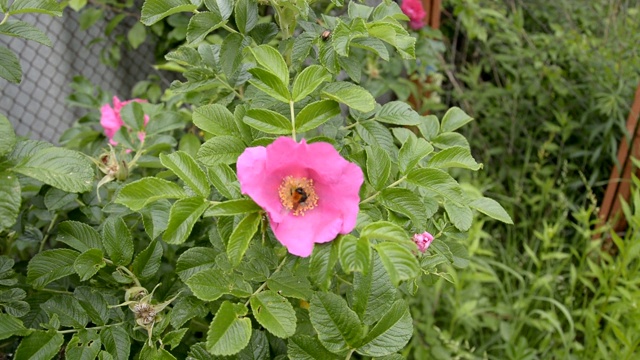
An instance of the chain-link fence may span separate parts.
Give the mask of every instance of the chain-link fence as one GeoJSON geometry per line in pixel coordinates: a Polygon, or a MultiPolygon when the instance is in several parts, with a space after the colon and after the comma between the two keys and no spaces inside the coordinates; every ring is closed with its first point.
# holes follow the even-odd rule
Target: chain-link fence
{"type": "MultiPolygon", "coordinates": [[[[0,113],[6,115],[14,126],[17,134],[31,138],[44,140],[56,143],[63,132],[72,125],[82,112],[69,106],[65,100],[72,90],[70,86],[74,76],[81,75],[108,91],[122,98],[128,98],[132,87],[136,82],[145,79],[152,70],[153,53],[149,44],[144,44],[135,51],[123,51],[121,63],[117,69],[111,68],[100,62],[100,52],[106,44],[100,43],[89,46],[93,40],[104,36],[105,21],[99,21],[92,27],[87,30],[80,29],[79,14],[67,8],[62,17],[26,14],[15,17],[37,27],[48,35],[54,45],[50,48],[36,42],[0,35],[0,45],[4,45],[16,53],[22,67],[23,75],[21,84],[14,84],[0,78],[0,113]]],[[[122,32],[128,30],[122,25],[118,30],[122,32]]]]}

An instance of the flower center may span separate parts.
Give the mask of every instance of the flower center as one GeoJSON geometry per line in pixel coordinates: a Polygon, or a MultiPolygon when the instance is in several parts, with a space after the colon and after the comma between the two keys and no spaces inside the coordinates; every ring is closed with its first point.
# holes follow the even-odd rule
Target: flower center
{"type": "Polygon", "coordinates": [[[292,211],[293,215],[297,216],[302,215],[303,217],[305,212],[316,207],[318,202],[318,197],[315,191],[313,180],[304,177],[298,178],[291,176],[287,176],[283,180],[278,190],[282,205],[287,209],[292,211]]]}

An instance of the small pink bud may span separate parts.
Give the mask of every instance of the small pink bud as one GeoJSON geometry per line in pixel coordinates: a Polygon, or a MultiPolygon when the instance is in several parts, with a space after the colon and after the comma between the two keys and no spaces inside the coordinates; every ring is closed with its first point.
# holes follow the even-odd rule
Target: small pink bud
{"type": "Polygon", "coordinates": [[[429,232],[424,232],[420,234],[414,234],[413,239],[413,240],[416,244],[420,252],[424,253],[429,247],[434,238],[429,232]]]}

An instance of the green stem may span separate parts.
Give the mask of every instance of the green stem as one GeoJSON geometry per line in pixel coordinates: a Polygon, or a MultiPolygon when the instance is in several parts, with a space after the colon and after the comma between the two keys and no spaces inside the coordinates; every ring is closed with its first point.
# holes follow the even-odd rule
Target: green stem
{"type": "Polygon", "coordinates": [[[225,87],[230,90],[241,100],[243,100],[243,95],[241,94],[227,82],[223,80],[217,75],[215,77],[216,81],[217,80],[225,87]]]}
{"type": "Polygon", "coordinates": [[[58,214],[55,214],[51,221],[49,226],[46,231],[45,235],[44,235],[39,248],[39,252],[42,252],[44,248],[44,246],[50,235],[50,233],[54,225],[57,220],[58,216],[58,214]]]}
{"type": "Polygon", "coordinates": [[[351,357],[355,349],[351,349],[347,355],[346,354],[345,360],[349,360],[351,357]]]}
{"type": "Polygon", "coordinates": [[[62,334],[74,333],[83,330],[98,330],[121,325],[125,324],[125,322],[121,322],[119,323],[101,326],[86,328],[78,329],[74,329],[57,331],[57,333],[62,334]]]}
{"type": "Polygon", "coordinates": [[[1,22],[0,20],[0,25],[3,25],[8,19],[10,15],[8,12],[6,13],[5,13],[3,18],[1,22]]]}
{"type": "Polygon", "coordinates": [[[228,31],[232,33],[238,33],[238,31],[232,28],[225,24],[221,27],[228,31]]]}
{"type": "MultiPolygon", "coordinates": [[[[377,191],[377,192],[365,199],[360,202],[360,204],[363,204],[371,201],[380,195],[381,191],[377,191]]],[[[391,188],[396,186],[406,180],[407,176],[405,175],[385,188],[391,188]]]]}
{"type": "Polygon", "coordinates": [[[352,128],[358,125],[359,123],[360,122],[356,122],[350,125],[340,127],[340,130],[347,130],[352,128]]]}
{"type": "Polygon", "coordinates": [[[137,151],[134,157],[128,165],[130,171],[132,169],[136,166],[136,163],[139,159],[144,153],[143,149],[145,141],[145,139],[143,138],[137,151]]]}
{"type": "MultiPolygon", "coordinates": [[[[124,266],[121,265],[117,266],[117,269],[122,271],[126,273],[134,282],[137,287],[142,287],[140,282],[137,278],[135,274],[134,274],[128,269],[124,266]]],[[[114,265],[114,264],[111,260],[104,258],[103,259],[106,263],[110,265],[114,265]]]]}
{"type": "Polygon", "coordinates": [[[292,127],[292,136],[293,140],[297,142],[296,135],[295,115],[294,108],[294,104],[293,100],[290,100],[289,104],[290,106],[290,112],[292,127]]]}
{"type": "MultiPolygon", "coordinates": [[[[267,282],[265,280],[257,290],[253,292],[247,301],[246,300],[245,306],[248,306],[250,302],[250,298],[256,295],[262,291],[267,286],[267,282]]],[[[281,262],[271,275],[272,275],[278,272],[284,265],[285,264],[288,257],[289,256],[285,255],[281,262]]]]}

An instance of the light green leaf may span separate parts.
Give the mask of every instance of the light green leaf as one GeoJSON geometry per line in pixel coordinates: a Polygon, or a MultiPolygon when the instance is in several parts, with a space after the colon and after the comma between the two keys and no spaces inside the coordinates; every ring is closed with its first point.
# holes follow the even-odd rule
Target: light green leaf
{"type": "Polygon", "coordinates": [[[374,38],[368,37],[366,38],[359,38],[353,39],[350,45],[354,47],[362,48],[370,51],[374,53],[382,59],[389,62],[389,53],[385,44],[381,40],[374,38]]]}
{"type": "Polygon", "coordinates": [[[425,157],[435,150],[427,141],[422,138],[418,138],[414,135],[410,135],[400,149],[398,159],[400,173],[405,174],[411,170],[425,157]]]}
{"type": "Polygon", "coordinates": [[[169,218],[167,229],[163,236],[163,240],[170,244],[181,244],[185,242],[191,233],[193,227],[210,204],[203,197],[191,197],[176,201],[171,208],[169,218]]]}
{"type": "Polygon", "coordinates": [[[213,166],[219,164],[232,164],[236,162],[239,155],[243,152],[246,147],[244,143],[239,138],[231,136],[219,136],[210,139],[201,146],[197,155],[197,160],[207,166],[213,166]]]}
{"type": "Polygon", "coordinates": [[[292,133],[292,126],[291,121],[279,113],[265,109],[252,109],[247,111],[243,121],[248,125],[263,132],[271,134],[286,135],[292,133]]]}
{"type": "Polygon", "coordinates": [[[376,121],[365,121],[367,122],[362,122],[356,125],[356,130],[358,134],[364,141],[368,145],[381,147],[390,154],[397,151],[393,138],[388,128],[376,121]]]}
{"type": "Polygon", "coordinates": [[[206,217],[231,216],[244,214],[258,212],[262,210],[253,200],[249,199],[240,199],[236,200],[231,200],[215,204],[206,211],[204,215],[206,217]]]}
{"type": "Polygon", "coordinates": [[[22,321],[8,314],[0,314],[0,340],[3,340],[12,336],[18,335],[19,336],[23,336],[28,335],[30,331],[26,328],[24,326],[22,321]]]}
{"type": "Polygon", "coordinates": [[[379,357],[392,354],[401,349],[407,344],[413,334],[413,326],[412,319],[407,306],[403,300],[397,300],[374,327],[369,331],[360,347],[356,351],[362,355],[379,357]]]}
{"type": "Polygon", "coordinates": [[[273,74],[283,82],[285,86],[289,86],[289,69],[283,57],[277,49],[271,46],[265,44],[251,49],[251,51],[258,64],[264,68],[269,72],[273,74]]]}
{"type": "Polygon", "coordinates": [[[190,277],[199,272],[214,267],[216,263],[216,257],[218,256],[218,252],[212,248],[200,247],[194,247],[196,248],[191,248],[182,253],[178,259],[176,265],[176,272],[182,281],[186,282],[190,277]]]}
{"type": "Polygon", "coordinates": [[[337,360],[341,358],[325,349],[317,338],[304,335],[298,335],[291,337],[287,343],[287,355],[292,360],[337,360]]]}
{"type": "Polygon", "coordinates": [[[477,163],[471,154],[468,148],[458,146],[454,146],[443,150],[434,155],[429,161],[428,166],[436,168],[448,168],[453,167],[469,169],[475,171],[479,170],[483,165],[477,163]]]}
{"type": "Polygon", "coordinates": [[[241,33],[246,34],[254,28],[258,22],[258,8],[256,0],[237,0],[235,7],[235,15],[236,25],[241,33]]]}
{"type": "Polygon", "coordinates": [[[331,80],[331,75],[324,67],[317,65],[312,65],[307,67],[297,75],[294,81],[292,91],[293,101],[298,102],[314,91],[323,83],[331,80]]]}
{"type": "Polygon", "coordinates": [[[454,226],[461,231],[467,231],[471,226],[473,219],[473,213],[468,205],[456,202],[444,201],[444,207],[446,212],[454,226]]]}
{"type": "Polygon", "coordinates": [[[10,50],[5,47],[0,46],[0,77],[17,84],[21,82],[22,70],[18,59],[16,55],[10,50]]]}
{"type": "Polygon", "coordinates": [[[406,232],[403,228],[397,225],[390,222],[384,221],[378,221],[365,226],[359,235],[362,237],[372,239],[376,239],[390,241],[394,241],[400,243],[405,243],[410,242],[410,238],[406,232]]]}
{"type": "Polygon", "coordinates": [[[159,241],[155,240],[149,244],[149,246],[139,253],[135,258],[132,264],[132,271],[141,279],[146,279],[157,274],[160,267],[160,263],[163,253],[163,249],[162,245],[159,241]]]}
{"type": "Polygon", "coordinates": [[[388,310],[396,297],[396,289],[391,281],[389,274],[385,269],[378,255],[374,252],[368,269],[363,273],[358,272],[354,273],[353,282],[353,289],[350,302],[354,311],[357,313],[363,323],[367,325],[372,325],[388,310]]]}
{"type": "Polygon", "coordinates": [[[337,244],[332,243],[316,244],[314,247],[309,264],[310,276],[313,282],[321,289],[325,291],[329,290],[334,273],[334,268],[338,260],[339,250],[337,244]]]}
{"type": "Polygon", "coordinates": [[[287,85],[283,81],[283,80],[273,73],[267,70],[259,68],[253,68],[248,70],[253,76],[250,82],[255,87],[269,96],[275,99],[288,104],[291,98],[287,85]]]}
{"type": "Polygon", "coordinates": [[[260,213],[251,213],[244,217],[233,231],[229,239],[227,247],[227,255],[232,265],[235,266],[239,265],[249,245],[250,241],[256,233],[262,217],[260,213]]]}
{"type": "Polygon", "coordinates": [[[114,202],[128,207],[134,211],[138,211],[150,203],[162,199],[185,198],[189,195],[178,185],[172,182],[163,179],[152,177],[146,177],[125,185],[118,193],[114,202]]]}
{"type": "Polygon", "coordinates": [[[369,240],[365,237],[358,239],[351,235],[343,236],[340,241],[339,251],[340,261],[342,268],[349,273],[354,271],[363,272],[367,271],[370,268],[369,264],[371,260],[371,250],[369,240]]]}
{"type": "Polygon", "coordinates": [[[10,7],[8,13],[12,15],[24,13],[40,13],[49,15],[54,16],[62,16],[62,10],[59,4],[54,0],[15,0],[10,7]]]}
{"type": "Polygon", "coordinates": [[[78,256],[74,262],[74,268],[76,272],[80,277],[80,281],[85,281],[89,279],[95,275],[98,271],[106,265],[106,263],[103,258],[103,254],[102,250],[98,249],[90,249],[78,256]]]}
{"type": "Polygon", "coordinates": [[[175,174],[198,195],[207,198],[210,193],[210,186],[207,180],[206,174],[202,170],[191,156],[181,150],[168,155],[162,154],[161,153],[160,158],[161,163],[175,174]]]}
{"type": "Polygon", "coordinates": [[[142,23],[136,22],[127,33],[127,38],[129,42],[133,49],[137,49],[141,44],[143,44],[147,37],[146,28],[142,23]]]}
{"type": "Polygon", "coordinates": [[[0,202],[0,232],[13,226],[17,219],[20,210],[21,202],[21,187],[17,176],[8,172],[0,172],[0,199],[3,199],[0,202]]]}
{"type": "Polygon", "coordinates": [[[130,231],[123,219],[120,217],[109,217],[105,222],[102,229],[102,243],[107,254],[114,264],[125,266],[131,262],[134,250],[134,245],[130,231]]]}
{"type": "MultiPolygon", "coordinates": [[[[223,273],[220,269],[210,267],[210,268],[200,271],[186,280],[186,284],[197,298],[204,301],[214,301],[218,299],[223,295],[230,293],[230,280],[227,275],[223,273]]],[[[203,264],[199,266],[201,267],[207,266],[203,264]]]]}
{"type": "Polygon", "coordinates": [[[370,184],[377,190],[384,188],[388,179],[389,179],[391,168],[391,161],[388,154],[380,147],[366,147],[367,160],[366,161],[366,174],[370,184]]]}
{"type": "Polygon", "coordinates": [[[70,360],[92,360],[96,358],[102,347],[102,344],[99,336],[97,332],[92,330],[80,330],[79,332],[75,333],[65,348],[65,359],[70,360]]]}
{"type": "Polygon", "coordinates": [[[223,20],[219,13],[213,12],[200,12],[193,15],[190,19],[187,29],[186,39],[188,43],[198,43],[204,40],[207,35],[212,31],[226,24],[226,20],[223,20]]]}
{"type": "Polygon", "coordinates": [[[81,306],[77,299],[70,295],[66,295],[56,294],[44,303],[39,306],[46,311],[49,316],[57,315],[61,325],[64,326],[78,328],[82,328],[86,326],[89,321],[89,317],[85,311],[81,306]]]}
{"type": "Polygon", "coordinates": [[[346,82],[337,82],[327,85],[322,91],[322,96],[344,104],[356,110],[363,112],[368,112],[373,110],[375,106],[375,100],[369,92],[363,88],[354,84],[346,82]]]}
{"type": "Polygon", "coordinates": [[[233,10],[233,6],[234,0],[204,0],[206,7],[211,11],[219,15],[222,19],[227,20],[231,15],[233,10]]]}
{"type": "Polygon", "coordinates": [[[409,104],[399,101],[391,101],[382,106],[376,115],[375,119],[381,122],[396,125],[417,125],[421,122],[421,118],[419,114],[411,108],[409,104]]]}
{"type": "Polygon", "coordinates": [[[441,126],[441,132],[450,132],[456,130],[474,119],[468,115],[461,109],[457,107],[452,107],[447,111],[442,119],[441,126]]]}
{"type": "Polygon", "coordinates": [[[229,135],[236,136],[240,134],[236,125],[234,115],[225,107],[219,104],[211,104],[196,108],[193,113],[193,123],[201,129],[209,133],[220,136],[225,135],[229,135]]]}
{"type": "Polygon", "coordinates": [[[427,222],[427,218],[424,207],[424,204],[419,196],[413,191],[407,189],[397,188],[387,188],[382,191],[380,199],[382,205],[391,210],[404,215],[411,219],[415,227],[420,227],[427,222]]]}
{"type": "Polygon", "coordinates": [[[84,252],[91,249],[102,249],[102,239],[99,233],[92,227],[84,223],[68,220],[70,221],[65,221],[59,224],[58,228],[58,232],[56,240],[64,243],[81,252],[84,252]]]}
{"type": "Polygon", "coordinates": [[[211,323],[207,336],[206,349],[212,354],[225,356],[235,354],[247,346],[251,337],[251,320],[247,318],[241,318],[246,314],[248,310],[244,305],[238,304],[233,304],[228,301],[223,302],[211,323]]]}
{"type": "Polygon", "coordinates": [[[208,173],[210,181],[221,194],[228,199],[232,199],[240,197],[241,195],[236,174],[227,164],[219,164],[208,167],[208,173]]]}
{"type": "Polygon", "coordinates": [[[198,6],[193,4],[187,0],[146,0],[143,5],[141,13],[141,22],[146,25],[150,26],[168,16],[180,12],[191,12],[197,9],[198,6]]]}
{"type": "Polygon", "coordinates": [[[311,130],[323,124],[334,117],[340,114],[341,111],[338,103],[332,100],[319,100],[321,101],[314,102],[307,105],[299,112],[296,118],[296,127],[298,132],[303,132],[311,130]]]}
{"type": "Polygon", "coordinates": [[[37,330],[30,335],[24,338],[18,347],[15,354],[15,360],[30,360],[34,359],[43,360],[48,360],[57,355],[64,341],[64,336],[56,331],[50,331],[46,332],[37,330]]]}
{"type": "Polygon", "coordinates": [[[0,144],[0,158],[11,152],[16,144],[16,136],[12,125],[9,121],[4,115],[0,114],[0,138],[4,139],[0,144]]]}
{"type": "Polygon", "coordinates": [[[283,297],[272,291],[263,291],[251,297],[250,301],[252,312],[256,320],[267,330],[272,334],[281,338],[287,338],[293,335],[296,329],[296,315],[292,305],[283,297]]]}
{"type": "Polygon", "coordinates": [[[131,343],[131,338],[123,326],[113,326],[102,330],[100,334],[101,340],[109,354],[111,354],[115,360],[127,360],[129,359],[131,343]]]}
{"type": "Polygon", "coordinates": [[[69,0],[69,5],[73,10],[77,12],[86,6],[88,0],[69,0]]]}
{"type": "Polygon", "coordinates": [[[17,20],[9,20],[0,26],[0,34],[5,35],[11,36],[34,41],[50,47],[52,46],[50,39],[41,31],[37,28],[25,22],[17,20]]]}
{"type": "Polygon", "coordinates": [[[172,205],[167,199],[162,199],[146,206],[139,211],[142,217],[144,227],[147,234],[152,241],[167,229],[169,219],[170,211],[172,205]]]}
{"type": "Polygon", "coordinates": [[[492,199],[486,197],[482,197],[474,200],[469,204],[470,207],[490,217],[505,223],[509,224],[513,224],[512,219],[502,206],[496,201],[492,199]]]}
{"type": "Polygon", "coordinates": [[[466,202],[466,198],[463,193],[458,183],[447,173],[438,169],[423,169],[415,169],[409,172],[407,180],[409,182],[441,196],[447,200],[460,203],[466,202]]]}
{"type": "Polygon", "coordinates": [[[83,192],[91,190],[94,178],[94,171],[91,163],[85,156],[78,152],[62,148],[51,147],[39,151],[24,160],[12,170],[41,181],[47,184],[68,192],[83,192]]]}
{"type": "Polygon", "coordinates": [[[431,139],[431,143],[437,148],[441,149],[445,149],[454,146],[458,146],[468,148],[470,148],[468,141],[463,135],[455,132],[445,132],[447,133],[442,133],[435,137],[436,138],[431,139]]]}
{"type": "Polygon", "coordinates": [[[420,269],[419,264],[414,254],[413,254],[405,247],[399,244],[392,242],[385,242],[374,245],[374,246],[393,283],[397,286],[401,281],[416,278],[420,273],[420,269]]]}
{"type": "Polygon", "coordinates": [[[310,283],[306,276],[293,273],[285,269],[271,275],[267,281],[269,289],[277,292],[286,297],[296,298],[308,301],[312,295],[310,283]]]}
{"type": "Polygon", "coordinates": [[[75,273],[73,266],[75,260],[80,253],[67,249],[55,249],[41,252],[35,255],[29,262],[27,269],[27,282],[37,289],[43,288],[51,282],[61,278],[75,273]]]}
{"type": "Polygon", "coordinates": [[[311,300],[309,309],[311,322],[318,335],[320,342],[331,352],[338,353],[355,348],[359,345],[363,335],[363,329],[357,314],[349,308],[345,300],[341,297],[333,293],[316,292],[311,300]]]}

